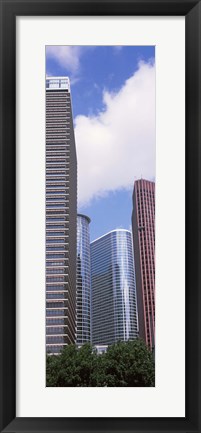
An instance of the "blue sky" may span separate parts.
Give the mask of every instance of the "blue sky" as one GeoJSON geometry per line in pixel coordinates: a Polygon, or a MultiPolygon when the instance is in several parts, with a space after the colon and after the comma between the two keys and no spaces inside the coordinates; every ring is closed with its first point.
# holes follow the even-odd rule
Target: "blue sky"
{"type": "Polygon", "coordinates": [[[134,181],[140,177],[155,180],[155,47],[113,47],[107,46],[73,47],[66,46],[58,47],[54,46],[46,48],[46,74],[53,76],[69,76],[70,80],[78,164],[78,211],[87,215],[91,218],[91,241],[116,227],[130,229],[132,208],[132,193],[134,181]]]}

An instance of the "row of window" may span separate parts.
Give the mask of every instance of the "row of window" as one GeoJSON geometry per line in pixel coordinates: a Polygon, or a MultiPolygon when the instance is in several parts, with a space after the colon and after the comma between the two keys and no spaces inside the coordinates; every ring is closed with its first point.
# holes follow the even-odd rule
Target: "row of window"
{"type": "Polygon", "coordinates": [[[47,353],[57,354],[61,353],[59,352],[66,346],[61,345],[59,346],[49,345],[51,346],[46,346],[46,349],[47,353]]]}
{"type": "Polygon", "coordinates": [[[47,253],[49,251],[58,251],[58,252],[62,251],[66,249],[66,246],[58,245],[59,246],[51,247],[47,246],[46,249],[47,253]]]}
{"type": "Polygon", "coordinates": [[[67,256],[67,252],[66,254],[62,253],[63,254],[58,253],[54,254],[56,253],[52,254],[46,254],[46,259],[55,259],[66,258],[67,256]]]}
{"type": "Polygon", "coordinates": [[[60,292],[56,293],[48,293],[46,294],[46,298],[47,300],[54,299],[58,299],[56,300],[62,299],[66,299],[67,297],[67,292],[60,292]]]}
{"type": "Polygon", "coordinates": [[[65,325],[67,321],[66,320],[65,318],[46,318],[46,323],[47,327],[49,325],[65,325]]]}
{"type": "Polygon", "coordinates": [[[50,282],[48,283],[53,282],[66,282],[67,280],[66,276],[62,275],[64,276],[56,276],[58,277],[48,276],[47,274],[46,279],[47,283],[50,282]]]}
{"type": "Polygon", "coordinates": [[[67,312],[67,309],[63,309],[55,310],[57,309],[52,310],[47,309],[46,312],[46,316],[66,316],[67,312]]]}
{"type": "Polygon", "coordinates": [[[64,268],[62,267],[58,268],[54,266],[55,267],[50,267],[52,268],[48,267],[46,270],[46,272],[49,276],[49,274],[64,274],[66,273],[68,268],[64,268]]]}
{"type": "Polygon", "coordinates": [[[66,236],[64,237],[68,236],[67,233],[67,229],[69,232],[69,228],[65,228],[61,231],[62,230],[54,231],[53,232],[52,227],[48,227],[46,230],[46,234],[50,237],[51,236],[55,237],[58,236],[66,236]]]}
{"type": "Polygon", "coordinates": [[[48,285],[46,288],[46,292],[59,292],[64,291],[66,290],[66,286],[61,284],[60,284],[56,286],[52,285],[48,285]]]}
{"type": "Polygon", "coordinates": [[[56,343],[62,343],[67,342],[67,340],[65,336],[47,336],[46,338],[46,342],[47,344],[50,343],[48,344],[53,343],[51,344],[56,343]]]}
{"type": "Polygon", "coordinates": [[[62,335],[66,333],[67,331],[67,327],[47,327],[46,330],[46,335],[50,335],[54,334],[59,335],[57,334],[62,334],[62,335]]]}

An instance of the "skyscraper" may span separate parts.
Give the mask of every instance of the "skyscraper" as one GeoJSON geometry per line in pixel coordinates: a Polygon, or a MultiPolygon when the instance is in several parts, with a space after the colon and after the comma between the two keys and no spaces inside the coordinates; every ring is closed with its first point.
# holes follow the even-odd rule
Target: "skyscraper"
{"type": "Polygon", "coordinates": [[[97,239],[91,243],[91,261],[92,295],[92,343],[96,345],[112,344],[118,341],[124,341],[137,338],[138,332],[138,327],[134,267],[132,241],[132,235],[130,231],[121,229],[117,229],[110,232],[97,239]]]}
{"type": "Polygon", "coordinates": [[[77,295],[76,305],[77,319],[77,344],[80,345],[91,341],[91,280],[90,257],[90,235],[89,230],[90,218],[82,214],[78,214],[77,219],[77,295]]]}
{"type": "Polygon", "coordinates": [[[133,196],[133,205],[132,222],[133,232],[134,254],[135,262],[136,282],[138,306],[139,328],[139,336],[144,339],[147,345],[152,349],[155,347],[155,184],[156,183],[141,179],[135,182],[133,196]]]}
{"type": "Polygon", "coordinates": [[[68,77],[49,77],[46,81],[46,345],[47,353],[57,354],[66,345],[70,343],[75,343],[76,335],[76,236],[77,214],[77,166],[73,124],[72,117],[70,87],[68,77]]]}

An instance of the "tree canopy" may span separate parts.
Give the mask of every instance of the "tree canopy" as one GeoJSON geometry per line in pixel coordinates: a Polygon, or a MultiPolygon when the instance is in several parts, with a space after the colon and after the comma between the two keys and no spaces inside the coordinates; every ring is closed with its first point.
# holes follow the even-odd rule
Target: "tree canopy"
{"type": "Polygon", "coordinates": [[[155,386],[155,366],[153,356],[142,340],[137,339],[133,341],[123,342],[119,342],[108,347],[107,353],[98,354],[95,348],[88,343],[79,348],[75,345],[69,345],[64,348],[60,355],[48,355],[46,367],[46,383],[48,387],[140,387],[150,387],[155,386]]]}

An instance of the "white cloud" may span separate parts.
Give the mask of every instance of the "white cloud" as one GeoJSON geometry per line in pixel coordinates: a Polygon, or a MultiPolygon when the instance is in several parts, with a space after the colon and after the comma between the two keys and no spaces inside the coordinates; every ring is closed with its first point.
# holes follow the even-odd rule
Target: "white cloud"
{"type": "Polygon", "coordinates": [[[46,49],[46,54],[47,58],[51,58],[55,59],[60,66],[68,70],[73,73],[77,72],[79,68],[80,64],[80,57],[82,53],[82,47],[78,46],[47,46],[46,49]]]}
{"type": "Polygon", "coordinates": [[[103,94],[103,101],[105,105],[105,110],[94,116],[77,116],[75,120],[75,131],[78,165],[78,195],[79,205],[84,205],[89,203],[93,198],[103,196],[109,192],[124,188],[130,188],[133,184],[135,179],[142,177],[149,179],[155,178],[155,65],[141,62],[137,71],[126,81],[121,89],[116,94],[105,91],[103,94]]]}

